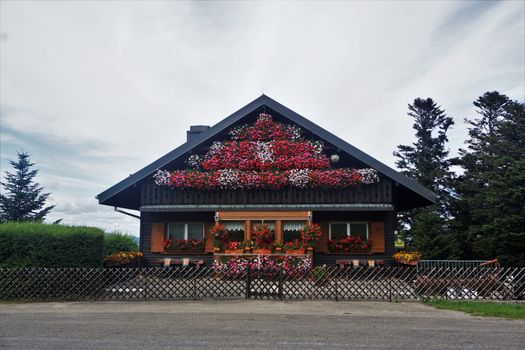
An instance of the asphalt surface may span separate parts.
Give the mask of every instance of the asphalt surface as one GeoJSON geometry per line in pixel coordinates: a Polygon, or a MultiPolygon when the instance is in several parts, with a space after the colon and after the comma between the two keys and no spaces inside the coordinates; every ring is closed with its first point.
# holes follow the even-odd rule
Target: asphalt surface
{"type": "Polygon", "coordinates": [[[281,349],[518,349],[525,350],[525,321],[475,317],[458,312],[437,310],[416,302],[404,303],[372,302],[335,302],[315,301],[293,302],[263,301],[203,301],[199,302],[131,302],[0,304],[0,349],[281,349]]]}

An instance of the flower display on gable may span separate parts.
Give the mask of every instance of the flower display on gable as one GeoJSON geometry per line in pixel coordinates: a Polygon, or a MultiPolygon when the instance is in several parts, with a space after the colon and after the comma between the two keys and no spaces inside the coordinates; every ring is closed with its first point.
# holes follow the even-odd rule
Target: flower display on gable
{"type": "Polygon", "coordinates": [[[189,169],[173,171],[158,170],[154,177],[155,184],[180,189],[279,189],[285,187],[308,188],[329,188],[338,189],[360,184],[371,184],[379,181],[377,171],[373,169],[332,168],[329,157],[324,153],[324,144],[317,140],[304,140],[303,130],[296,126],[275,122],[270,114],[261,113],[254,124],[233,127],[229,131],[230,140],[215,141],[204,155],[191,154],[186,160],[189,169]]]}

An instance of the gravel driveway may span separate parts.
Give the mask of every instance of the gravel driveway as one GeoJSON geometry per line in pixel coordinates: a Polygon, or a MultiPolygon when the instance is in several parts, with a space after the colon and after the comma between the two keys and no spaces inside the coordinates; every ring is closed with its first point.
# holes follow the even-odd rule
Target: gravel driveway
{"type": "Polygon", "coordinates": [[[243,300],[239,301],[160,302],[121,302],[0,304],[0,349],[359,349],[363,348],[380,349],[524,349],[525,339],[525,321],[475,317],[452,311],[437,310],[416,302],[399,303],[377,302],[340,302],[318,301],[288,302],[243,300]]]}

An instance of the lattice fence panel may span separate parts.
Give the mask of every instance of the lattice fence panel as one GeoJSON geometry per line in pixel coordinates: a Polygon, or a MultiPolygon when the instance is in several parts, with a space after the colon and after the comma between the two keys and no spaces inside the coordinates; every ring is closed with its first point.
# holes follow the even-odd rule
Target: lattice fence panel
{"type": "Polygon", "coordinates": [[[108,268],[0,268],[0,300],[172,300],[195,299],[235,299],[248,298],[289,300],[294,299],[365,300],[412,300],[430,297],[441,297],[451,299],[479,299],[502,300],[525,299],[525,268],[472,267],[452,268],[435,267],[418,271],[414,268],[406,267],[351,268],[327,267],[317,271],[309,270],[284,270],[280,267],[271,269],[235,269],[223,266],[219,269],[212,267],[108,268]]]}

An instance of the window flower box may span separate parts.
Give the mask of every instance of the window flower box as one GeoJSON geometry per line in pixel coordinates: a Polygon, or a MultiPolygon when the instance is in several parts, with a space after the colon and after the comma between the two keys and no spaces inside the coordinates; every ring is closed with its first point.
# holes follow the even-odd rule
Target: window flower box
{"type": "Polygon", "coordinates": [[[287,249],[286,252],[287,255],[303,255],[305,254],[305,250],[303,249],[287,249]]]}
{"type": "Polygon", "coordinates": [[[189,249],[166,249],[165,252],[167,254],[202,254],[204,253],[204,249],[196,248],[192,248],[194,249],[187,248],[189,249]]]}
{"type": "Polygon", "coordinates": [[[271,250],[270,249],[266,249],[260,248],[258,249],[253,249],[253,253],[256,254],[267,255],[271,254],[271,250]]]}
{"type": "Polygon", "coordinates": [[[204,253],[204,244],[203,240],[198,240],[192,239],[188,240],[180,239],[179,240],[175,239],[169,239],[164,242],[164,252],[168,254],[200,254],[204,253]]]}
{"type": "Polygon", "coordinates": [[[327,247],[330,253],[354,254],[361,253],[361,254],[370,252],[372,245],[372,240],[364,239],[359,236],[349,236],[341,239],[332,240],[328,240],[327,247]]]}
{"type": "Polygon", "coordinates": [[[243,249],[225,249],[224,253],[227,254],[243,254],[243,249]]]}
{"type": "Polygon", "coordinates": [[[406,265],[410,265],[414,266],[417,265],[417,262],[422,259],[422,255],[420,252],[416,251],[401,251],[394,254],[393,257],[396,262],[400,264],[406,265]]]}

